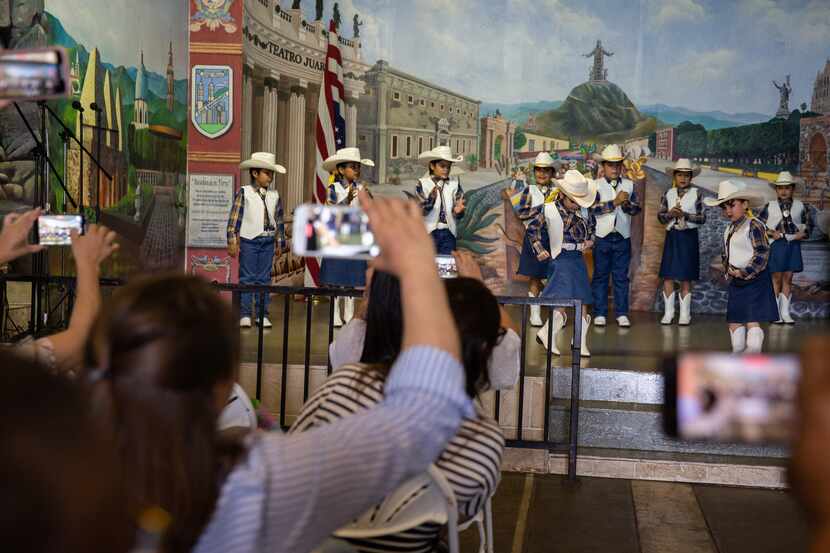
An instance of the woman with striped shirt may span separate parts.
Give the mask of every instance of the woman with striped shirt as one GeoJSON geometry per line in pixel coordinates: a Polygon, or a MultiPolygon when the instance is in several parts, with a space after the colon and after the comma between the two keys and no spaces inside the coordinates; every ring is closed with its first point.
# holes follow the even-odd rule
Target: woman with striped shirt
{"type": "MultiPolygon", "coordinates": [[[[336,371],[308,401],[289,433],[294,434],[330,424],[368,410],[383,401],[388,369],[400,353],[403,328],[401,317],[400,285],[396,277],[376,271],[371,278],[365,342],[361,362],[344,366],[336,371]]],[[[464,418],[460,429],[434,463],[444,474],[455,492],[462,520],[474,516],[494,492],[500,479],[500,467],[504,446],[504,438],[497,422],[485,414],[477,403],[475,416],[464,418]]],[[[470,277],[445,280],[450,306],[461,337],[462,361],[466,375],[466,392],[472,398],[489,388],[488,367],[493,350],[505,334],[497,301],[483,283],[470,277]]],[[[441,525],[425,524],[409,531],[370,540],[348,540],[362,553],[389,551],[425,552],[434,550],[438,543],[441,525]]]]}
{"type": "Polygon", "coordinates": [[[405,330],[402,351],[388,375],[384,400],[365,413],[300,434],[254,433],[242,439],[217,433],[217,417],[227,400],[239,362],[238,324],[226,303],[206,280],[180,275],[136,279],[114,296],[97,322],[87,349],[91,401],[114,439],[128,491],[127,507],[136,514],[154,506],[169,512],[171,523],[160,539],[163,553],[306,553],[412,476],[423,473],[457,432],[463,418],[475,413],[465,388],[458,332],[453,322],[444,289],[434,269],[434,247],[424,227],[419,207],[395,200],[371,200],[362,192],[359,197],[383,253],[374,262],[401,278],[405,330]]]}

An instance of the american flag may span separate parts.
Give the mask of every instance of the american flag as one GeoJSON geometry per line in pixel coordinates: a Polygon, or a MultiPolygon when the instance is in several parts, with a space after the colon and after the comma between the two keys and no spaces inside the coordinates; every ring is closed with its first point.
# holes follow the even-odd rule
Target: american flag
{"type": "MultiPolygon", "coordinates": [[[[329,179],[329,173],[323,169],[322,164],[324,160],[346,145],[345,98],[342,61],[335,24],[332,20],[329,25],[328,42],[322,89],[319,97],[316,127],[316,170],[315,187],[313,197],[315,202],[325,204],[329,179]]],[[[319,286],[320,264],[318,258],[306,258],[307,274],[315,286],[319,286]]]]}

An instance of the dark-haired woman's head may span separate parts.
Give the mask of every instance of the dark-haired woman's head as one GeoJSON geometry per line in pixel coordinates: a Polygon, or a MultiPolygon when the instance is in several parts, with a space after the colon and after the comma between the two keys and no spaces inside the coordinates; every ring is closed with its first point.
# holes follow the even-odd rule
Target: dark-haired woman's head
{"type": "MultiPolygon", "coordinates": [[[[449,302],[461,339],[462,358],[467,380],[466,391],[472,398],[489,387],[488,369],[491,355],[502,334],[500,326],[500,311],[496,298],[482,282],[469,278],[445,279],[449,302]]],[[[369,299],[366,334],[361,362],[385,369],[390,367],[401,351],[403,331],[400,285],[398,278],[383,272],[374,271],[369,286],[369,299]]]]}
{"type": "Polygon", "coordinates": [[[96,323],[88,349],[88,364],[99,377],[93,386],[96,404],[111,423],[130,489],[131,499],[136,510],[158,505],[171,514],[173,522],[166,539],[165,552],[189,551],[208,521],[218,495],[220,475],[238,452],[238,447],[222,443],[216,431],[216,420],[236,377],[239,355],[238,332],[229,306],[208,283],[195,277],[170,275],[141,279],[131,283],[115,294],[96,323]]]}
{"type": "Polygon", "coordinates": [[[16,358],[8,349],[0,349],[0,402],[3,406],[3,415],[0,419],[2,446],[0,453],[0,539],[3,551],[27,551],[33,553],[69,552],[106,553],[129,550],[135,537],[134,514],[125,503],[124,480],[110,442],[90,416],[87,397],[76,383],[48,372],[31,361],[16,358]]]}

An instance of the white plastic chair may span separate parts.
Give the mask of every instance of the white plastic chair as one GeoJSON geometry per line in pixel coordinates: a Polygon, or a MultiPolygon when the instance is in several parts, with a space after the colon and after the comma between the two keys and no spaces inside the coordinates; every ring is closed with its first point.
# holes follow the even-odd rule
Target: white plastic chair
{"type": "Polygon", "coordinates": [[[478,524],[481,547],[478,551],[492,553],[492,512],[489,497],[485,505],[484,510],[459,526],[457,501],[451,486],[443,474],[435,465],[431,465],[426,473],[410,479],[390,494],[379,504],[370,509],[354,521],[334,533],[338,538],[369,539],[399,533],[427,523],[446,525],[450,553],[459,553],[459,532],[475,523],[478,524]]]}
{"type": "Polygon", "coordinates": [[[217,422],[217,426],[220,431],[232,428],[242,428],[254,431],[257,427],[257,418],[255,410],[250,399],[245,391],[239,384],[235,383],[233,387],[227,403],[220,415],[217,422]]]}
{"type": "Polygon", "coordinates": [[[480,545],[478,553],[493,553],[493,536],[492,507],[491,498],[488,497],[484,505],[483,509],[478,512],[475,516],[459,524],[459,532],[466,530],[475,522],[479,533],[479,541],[480,545]]]}

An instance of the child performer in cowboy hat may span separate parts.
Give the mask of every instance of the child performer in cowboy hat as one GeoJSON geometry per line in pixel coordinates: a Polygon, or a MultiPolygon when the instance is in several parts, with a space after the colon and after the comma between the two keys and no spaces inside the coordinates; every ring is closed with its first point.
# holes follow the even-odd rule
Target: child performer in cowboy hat
{"type": "Polygon", "coordinates": [[[624,156],[619,145],[608,145],[596,159],[600,162],[603,175],[596,180],[598,198],[590,212],[595,221],[596,241],[594,255],[594,272],[591,286],[594,300],[595,326],[605,326],[608,313],[608,300],[609,276],[613,283],[613,293],[617,323],[621,327],[629,327],[631,323],[628,317],[629,307],[629,268],[631,256],[631,218],[640,212],[641,208],[635,196],[633,182],[621,177],[624,156]]]}
{"type": "Polygon", "coordinates": [[[719,183],[717,198],[705,198],[704,203],[710,206],[721,206],[730,223],[724,231],[722,259],[729,283],[727,309],[727,316],[733,352],[757,353],[762,350],[764,335],[759,323],[776,321],[779,317],[770,274],[767,267],[770,249],[766,234],[766,227],[750,214],[749,207],[763,205],[763,197],[748,189],[745,182],[737,180],[726,180],[719,183]]]}
{"type": "MultiPolygon", "coordinates": [[[[514,180],[513,189],[520,193],[511,199],[509,192],[505,190],[507,199],[517,200],[513,207],[518,217],[527,224],[536,215],[533,209],[543,205],[554,188],[554,178],[557,167],[554,159],[546,152],[540,152],[532,165],[533,169],[534,182],[530,184],[525,183],[523,179],[514,180]]],[[[538,297],[543,288],[543,280],[547,278],[548,260],[539,261],[526,231],[523,243],[517,274],[530,278],[528,297],[538,297]]],[[[542,326],[541,309],[538,305],[530,306],[530,325],[535,326],[542,326]]],[[[541,242],[543,247],[549,251],[549,241],[546,229],[541,230],[541,242]]]]}
{"type": "Polygon", "coordinates": [[[776,322],[790,324],[795,322],[790,314],[791,294],[793,274],[804,271],[801,248],[801,242],[810,236],[812,228],[812,220],[808,208],[800,201],[793,197],[795,182],[789,171],[782,171],[773,184],[778,199],[768,203],[758,215],[758,219],[767,225],[767,236],[771,243],[771,249],[768,268],[772,275],[773,285],[779,309],[780,319],[776,322]]]}
{"type": "Polygon", "coordinates": [[[438,146],[419,155],[419,160],[428,166],[429,174],[421,178],[416,185],[415,191],[422,204],[427,229],[433,239],[438,255],[450,255],[456,248],[456,221],[462,218],[465,210],[464,193],[458,178],[450,175],[452,165],[462,161],[463,157],[453,157],[449,146],[438,146]]]}
{"type": "MultiPolygon", "coordinates": [[[[239,284],[270,284],[274,256],[282,251],[286,245],[282,203],[278,191],[269,189],[275,173],[286,174],[286,169],[276,163],[274,154],[266,152],[257,152],[240,164],[240,169],[249,169],[252,184],[242,186],[235,197],[229,217],[227,228],[228,252],[231,257],[239,256],[239,284]]],[[[269,294],[264,294],[262,303],[260,294],[241,293],[240,327],[251,327],[251,301],[255,298],[257,321],[263,313],[263,327],[268,328],[272,326],[268,316],[269,294]]]]}
{"type": "MultiPolygon", "coordinates": [[[[362,166],[374,167],[373,161],[362,158],[359,148],[350,147],[338,150],[323,162],[323,169],[334,175],[334,181],[328,186],[327,205],[358,206],[357,193],[366,188],[358,182],[362,166]]],[[[325,286],[356,288],[365,286],[366,261],[361,260],[323,258],[320,279],[325,286]]],[[[340,302],[338,297],[334,297],[334,326],[343,326],[344,322],[348,322],[354,317],[354,297],[345,297],[343,315],[341,319],[340,302]]]]}
{"type": "MultiPolygon", "coordinates": [[[[584,251],[593,246],[591,221],[581,215],[581,208],[589,208],[594,202],[597,195],[596,183],[575,170],[568,170],[562,180],[557,181],[559,193],[556,199],[534,209],[534,216],[528,227],[527,233],[539,261],[548,262],[548,282],[540,297],[556,299],[580,299],[583,303],[582,313],[583,323],[581,337],[581,356],[590,356],[587,346],[587,334],[591,319],[588,313],[588,306],[594,303],[586,266],[583,256],[584,251]],[[549,249],[543,245],[541,236],[548,233],[549,249]]],[[[560,355],[555,338],[566,322],[564,309],[556,309],[553,314],[553,342],[549,346],[553,354],[560,355]]],[[[548,349],[548,322],[537,332],[537,340],[548,349]]]]}
{"type": "Polygon", "coordinates": [[[659,222],[666,226],[667,231],[664,244],[659,276],[663,281],[664,314],[660,322],[666,326],[673,322],[675,311],[675,297],[674,282],[679,281],[681,286],[679,299],[680,311],[678,321],[679,325],[687,325],[691,322],[692,281],[699,280],[699,246],[698,227],[706,222],[702,195],[697,187],[691,185],[692,178],[700,173],[700,168],[695,166],[687,159],[679,159],[672,168],[667,169],[666,173],[672,178],[673,186],[662,196],[660,209],[657,215],[659,222]]]}

